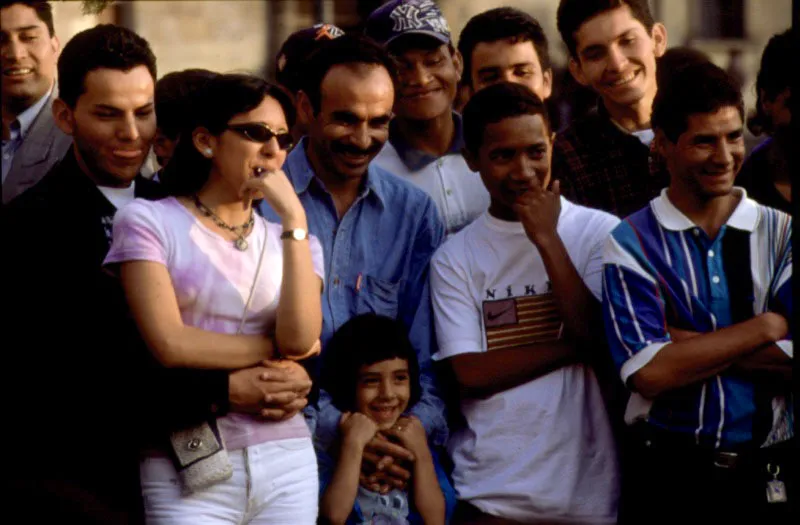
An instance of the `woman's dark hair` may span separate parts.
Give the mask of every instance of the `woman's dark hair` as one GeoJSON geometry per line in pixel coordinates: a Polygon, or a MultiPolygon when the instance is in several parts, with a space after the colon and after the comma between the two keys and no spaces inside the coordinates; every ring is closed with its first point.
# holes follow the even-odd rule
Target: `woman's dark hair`
{"type": "Polygon", "coordinates": [[[196,148],[192,139],[193,132],[199,128],[205,128],[214,136],[220,135],[234,116],[254,109],[267,97],[271,97],[278,101],[286,116],[287,123],[290,129],[294,123],[295,111],[290,97],[285,90],[258,77],[241,74],[220,74],[207,82],[198,95],[196,106],[190,118],[184,122],[179,133],[183,139],[179,140],[172,158],[164,169],[162,180],[166,192],[173,196],[184,196],[196,194],[208,180],[211,167],[211,160],[202,155],[196,148]]]}
{"type": "Polygon", "coordinates": [[[90,72],[100,69],[109,69],[127,72],[139,66],[146,66],[155,83],[157,76],[156,59],[147,41],[134,32],[126,28],[109,24],[101,24],[76,34],[64,47],[57,62],[59,96],[69,107],[74,108],[78,99],[84,92],[86,78],[90,72]]]}
{"type": "Polygon", "coordinates": [[[691,115],[712,113],[724,107],[736,107],[743,119],[744,107],[741,93],[736,83],[729,74],[711,62],[701,62],[685,66],[672,74],[669,79],[669,89],[659,89],[654,100],[651,118],[652,130],[662,130],[669,141],[675,144],[688,127],[688,120],[691,115]]]}
{"type": "Polygon", "coordinates": [[[327,391],[331,397],[333,405],[342,412],[355,411],[356,405],[356,391],[359,369],[363,366],[397,358],[407,360],[409,369],[410,395],[407,409],[411,408],[419,399],[421,394],[419,366],[416,352],[408,337],[408,331],[402,322],[385,316],[370,313],[356,316],[342,325],[334,334],[324,350],[324,358],[320,380],[321,388],[327,391]]]}
{"type": "Polygon", "coordinates": [[[540,115],[548,130],[552,130],[547,108],[543,101],[526,86],[515,83],[501,82],[482,89],[470,98],[463,111],[463,130],[465,146],[469,152],[477,155],[483,142],[484,132],[487,125],[497,123],[505,119],[526,115],[540,115]]]}
{"type": "Polygon", "coordinates": [[[537,20],[521,10],[509,7],[501,7],[485,11],[471,18],[466,24],[459,37],[458,48],[462,56],[464,68],[463,82],[471,87],[472,54],[479,43],[491,43],[503,40],[511,40],[514,44],[530,41],[533,45],[543,71],[551,68],[547,38],[541,26],[537,20]]]}
{"type": "Polygon", "coordinates": [[[756,82],[756,91],[757,99],[754,111],[748,119],[747,126],[754,135],[773,132],[773,126],[769,115],[765,114],[762,104],[764,100],[772,101],[786,89],[791,86],[793,68],[789,65],[794,61],[793,46],[793,30],[789,29],[779,34],[772,36],[764,49],[756,82]]]}

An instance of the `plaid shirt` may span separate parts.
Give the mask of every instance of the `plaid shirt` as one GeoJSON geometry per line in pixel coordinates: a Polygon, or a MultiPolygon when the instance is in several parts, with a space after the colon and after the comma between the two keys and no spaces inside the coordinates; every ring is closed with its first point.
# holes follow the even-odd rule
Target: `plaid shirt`
{"type": "Polygon", "coordinates": [[[669,185],[669,175],[663,160],[658,157],[635,136],[624,132],[613,123],[603,105],[599,104],[598,108],[587,116],[573,123],[556,137],[553,148],[552,177],[561,180],[561,193],[574,203],[606,211],[623,218],[639,210],[660,194],[660,190],[669,185]]]}

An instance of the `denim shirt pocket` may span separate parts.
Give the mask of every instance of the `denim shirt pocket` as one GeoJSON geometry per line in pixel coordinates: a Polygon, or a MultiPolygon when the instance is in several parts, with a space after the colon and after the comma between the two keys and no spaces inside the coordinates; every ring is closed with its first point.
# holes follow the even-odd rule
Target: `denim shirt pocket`
{"type": "Polygon", "coordinates": [[[396,318],[398,313],[398,307],[400,286],[399,282],[395,283],[388,281],[379,279],[366,275],[363,279],[360,290],[357,291],[357,314],[374,313],[392,318],[396,318]]]}

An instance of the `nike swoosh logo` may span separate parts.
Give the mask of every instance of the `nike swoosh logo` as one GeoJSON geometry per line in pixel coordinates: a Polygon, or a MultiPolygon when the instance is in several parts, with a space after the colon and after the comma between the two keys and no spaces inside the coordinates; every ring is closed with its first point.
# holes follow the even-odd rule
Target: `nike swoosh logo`
{"type": "Polygon", "coordinates": [[[489,312],[487,315],[488,320],[491,321],[495,320],[501,316],[505,314],[511,310],[511,307],[496,313],[489,312]]]}

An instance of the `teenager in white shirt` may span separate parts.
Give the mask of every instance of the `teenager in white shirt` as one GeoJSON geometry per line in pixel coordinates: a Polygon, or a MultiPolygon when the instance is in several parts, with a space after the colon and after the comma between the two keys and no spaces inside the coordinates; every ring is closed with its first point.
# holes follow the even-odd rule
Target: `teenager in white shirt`
{"type": "Polygon", "coordinates": [[[476,93],[464,109],[466,159],[472,169],[479,171],[492,200],[488,212],[446,242],[431,262],[431,286],[439,351],[433,358],[449,363],[462,390],[461,409],[467,426],[453,433],[448,448],[454,463],[453,478],[459,501],[454,518],[455,523],[481,523],[501,517],[508,523],[550,523],[611,524],[616,522],[618,472],[613,437],[598,384],[589,362],[602,347],[592,342],[602,328],[600,316],[602,253],[604,241],[619,221],[609,214],[575,205],[559,196],[559,182],[549,183],[553,134],[544,104],[527,87],[503,82],[476,93]]]}

